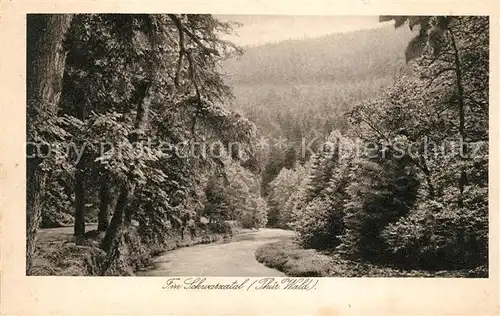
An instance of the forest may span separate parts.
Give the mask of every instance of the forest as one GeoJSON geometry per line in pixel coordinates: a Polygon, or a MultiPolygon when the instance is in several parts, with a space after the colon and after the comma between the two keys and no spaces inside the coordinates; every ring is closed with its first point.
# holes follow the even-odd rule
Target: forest
{"type": "Polygon", "coordinates": [[[485,17],[380,17],[393,20],[396,26],[419,29],[405,48],[406,65],[390,85],[383,88],[373,97],[350,104],[341,116],[348,124],[336,124],[316,153],[305,163],[283,167],[267,186],[270,222],[280,227],[293,229],[297,232],[298,242],[281,242],[261,248],[256,255],[259,261],[297,276],[311,275],[322,276],[470,276],[483,277],[488,275],[488,21],[485,17]],[[300,251],[303,247],[319,251],[300,251]],[[310,260],[312,254],[319,256],[310,260]]]}
{"type": "Polygon", "coordinates": [[[27,20],[27,152],[26,275],[133,275],[145,268],[160,254],[196,244],[227,242],[241,235],[280,231],[291,236],[262,243],[251,259],[292,276],[421,276],[488,277],[488,195],[489,19],[477,16],[380,16],[380,22],[391,25],[379,28],[242,48],[223,38],[238,28],[238,24],[205,14],[29,14],[27,20]]]}

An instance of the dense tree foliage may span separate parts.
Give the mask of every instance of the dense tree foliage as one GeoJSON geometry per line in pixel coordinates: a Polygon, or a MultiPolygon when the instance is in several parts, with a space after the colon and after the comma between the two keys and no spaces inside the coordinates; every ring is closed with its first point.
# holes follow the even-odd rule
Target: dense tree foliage
{"type": "Polygon", "coordinates": [[[396,31],[388,27],[307,40],[268,44],[250,50],[240,61],[241,49],[219,37],[232,30],[232,24],[218,21],[211,15],[164,14],[148,15],[79,14],[75,15],[28,15],[28,50],[27,273],[33,274],[37,228],[73,224],[76,248],[88,252],[89,274],[124,275],[147,264],[149,256],[197,238],[202,242],[216,235],[230,236],[234,227],[255,228],[269,226],[295,230],[301,247],[318,249],[345,263],[391,266],[395,269],[485,269],[488,261],[488,139],[489,21],[487,17],[401,16],[381,17],[381,21],[395,21],[396,31]],[[89,232],[88,223],[97,223],[97,230],[89,232]]]}
{"type": "MultiPolygon", "coordinates": [[[[241,185],[256,186],[255,164],[249,163],[254,159],[256,130],[253,124],[240,115],[225,108],[223,104],[232,98],[229,87],[224,84],[220,71],[221,61],[240,52],[238,47],[219,39],[219,33],[231,31],[231,24],[219,22],[210,15],[129,15],[84,14],[66,16],[73,21],[64,31],[51,29],[50,25],[35,32],[37,19],[58,20],[60,15],[30,16],[28,20],[30,35],[39,41],[48,33],[61,43],[67,53],[67,60],[62,62],[59,81],[61,100],[54,100],[53,110],[41,110],[42,114],[52,115],[51,125],[34,125],[35,136],[29,140],[48,143],[52,152],[43,161],[48,185],[29,188],[29,192],[40,195],[44,201],[42,213],[47,220],[68,213],[69,204],[73,206],[74,232],[77,244],[88,245],[90,235],[85,226],[88,219],[99,220],[98,230],[102,232],[97,244],[103,251],[100,274],[124,274],[130,266],[138,267],[151,248],[168,247],[169,238],[174,235],[182,237],[199,234],[203,215],[213,216],[216,192],[211,189],[213,178],[227,177],[228,172],[237,173],[241,185]],[[205,151],[216,147],[217,153],[205,151]]],[[[228,197],[243,199],[237,206],[231,201],[233,210],[216,205],[220,217],[230,219],[230,212],[240,212],[237,217],[249,228],[265,225],[266,207],[258,192],[242,191],[235,187],[228,197]]],[[[32,62],[29,75],[36,80],[44,75],[32,62]]],[[[49,50],[30,53],[39,58],[51,58],[49,50]]],[[[28,111],[28,127],[39,118],[28,111]]],[[[38,222],[28,218],[28,225],[38,226],[38,222]]],[[[36,231],[31,229],[28,236],[36,236],[36,231]]]]}
{"type": "Polygon", "coordinates": [[[244,113],[247,118],[255,123],[261,136],[269,140],[270,149],[265,153],[263,172],[263,194],[268,195],[268,185],[279,173],[282,168],[292,169],[295,163],[302,163],[312,157],[308,151],[302,152],[302,142],[312,143],[311,147],[314,151],[333,129],[343,130],[347,129],[347,121],[343,115],[353,104],[374,96],[382,89],[392,83],[394,76],[404,64],[404,56],[401,52],[413,34],[408,29],[399,29],[395,32],[390,26],[377,29],[327,35],[323,37],[299,40],[290,40],[245,48],[245,54],[236,58],[232,58],[224,62],[229,84],[233,85],[236,99],[232,107],[244,113]]]}
{"type": "Polygon", "coordinates": [[[293,205],[293,200],[299,189],[303,181],[305,181],[307,174],[307,164],[306,166],[299,164],[293,169],[283,168],[276,177],[269,185],[269,194],[267,198],[269,207],[268,224],[273,227],[290,228],[290,224],[293,214],[292,215],[293,205]]]}
{"type": "MultiPolygon", "coordinates": [[[[293,208],[289,225],[295,228],[302,244],[307,247],[327,249],[350,260],[393,265],[403,268],[432,270],[474,268],[487,265],[488,231],[488,17],[390,17],[396,20],[396,28],[406,24],[418,30],[418,35],[410,41],[406,50],[408,65],[395,79],[393,84],[379,92],[377,97],[359,102],[344,113],[349,125],[340,132],[333,131],[312,159],[308,172],[309,176],[288,204],[293,208]]],[[[277,192],[289,189],[286,181],[282,187],[272,189],[277,192]]]]}

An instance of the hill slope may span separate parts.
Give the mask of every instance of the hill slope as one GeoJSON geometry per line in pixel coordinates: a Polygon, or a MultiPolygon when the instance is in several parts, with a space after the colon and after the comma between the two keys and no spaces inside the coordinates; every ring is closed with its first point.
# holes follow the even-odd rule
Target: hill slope
{"type": "Polygon", "coordinates": [[[396,69],[404,64],[404,50],[412,34],[405,28],[395,30],[392,26],[382,28],[335,34],[313,39],[291,40],[275,43],[270,43],[254,47],[247,47],[243,56],[229,60],[224,64],[229,76],[229,82],[236,85],[259,85],[264,83],[283,84],[306,84],[322,82],[351,81],[391,76],[396,69]]]}
{"type": "Polygon", "coordinates": [[[345,111],[361,100],[373,98],[385,87],[393,83],[395,74],[405,66],[404,57],[405,48],[412,35],[407,28],[395,29],[391,26],[382,28],[330,35],[319,38],[287,41],[246,48],[246,52],[243,56],[226,61],[225,68],[228,76],[227,81],[233,87],[236,98],[231,106],[256,124],[262,137],[268,137],[271,147],[277,139],[286,141],[285,146],[268,148],[263,177],[264,184],[271,180],[283,166],[292,166],[297,159],[304,160],[309,156],[304,156],[301,145],[315,139],[319,142],[322,137],[330,133],[332,129],[344,129],[347,123],[343,115],[345,111]]]}

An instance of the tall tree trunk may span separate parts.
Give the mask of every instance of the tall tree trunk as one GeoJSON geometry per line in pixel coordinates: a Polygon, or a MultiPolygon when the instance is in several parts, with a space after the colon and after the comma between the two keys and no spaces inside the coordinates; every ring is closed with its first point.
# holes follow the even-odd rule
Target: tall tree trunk
{"type": "Polygon", "coordinates": [[[27,159],[27,190],[26,194],[27,200],[26,227],[26,274],[30,275],[32,270],[34,255],[36,248],[36,238],[37,230],[40,224],[42,211],[43,191],[42,191],[45,185],[46,179],[46,173],[38,169],[39,161],[34,158],[32,159],[27,159]]]}
{"type": "MultiPolygon", "coordinates": [[[[465,143],[466,139],[465,122],[465,113],[464,94],[464,90],[462,80],[462,74],[459,53],[458,49],[456,45],[453,33],[452,33],[450,29],[449,33],[453,50],[454,60],[454,65],[456,78],[457,94],[459,110],[459,132],[461,140],[461,157],[462,163],[465,159],[467,154],[467,146],[465,143]]],[[[460,193],[459,203],[462,204],[463,200],[463,194],[465,185],[467,180],[466,169],[463,164],[460,169],[459,187],[460,193]]]]}
{"type": "Polygon", "coordinates": [[[431,199],[433,199],[435,195],[435,190],[434,185],[432,179],[431,173],[429,169],[426,161],[427,157],[421,155],[420,159],[421,163],[419,164],[418,165],[424,174],[426,182],[428,187],[429,197],[431,199]]]}
{"type": "MultiPolygon", "coordinates": [[[[81,145],[82,152],[76,167],[75,178],[75,213],[74,217],[75,221],[74,226],[74,234],[77,243],[83,242],[85,235],[85,216],[86,210],[85,206],[86,200],[85,179],[86,165],[88,160],[86,152],[85,153],[86,147],[84,142],[81,145]]],[[[77,112],[78,118],[84,123],[86,119],[86,108],[85,103],[82,102],[79,106],[77,112]]]]}
{"type": "MultiPolygon", "coordinates": [[[[28,41],[27,56],[27,143],[34,143],[36,139],[36,126],[48,116],[56,115],[62,89],[62,80],[64,72],[66,57],[66,52],[63,46],[63,42],[71,23],[72,15],[64,14],[27,15],[27,37],[28,41]]],[[[43,190],[47,175],[39,166],[42,161],[36,150],[36,146],[27,146],[27,188],[26,197],[27,201],[26,220],[26,273],[31,275],[33,264],[33,258],[36,247],[36,236],[41,217],[43,196],[43,190]]]]}
{"type": "Polygon", "coordinates": [[[103,232],[107,230],[109,225],[109,219],[111,203],[109,185],[108,181],[109,181],[107,174],[103,174],[105,175],[101,178],[101,183],[99,195],[100,195],[100,206],[98,218],[98,231],[103,231],[103,232]]]}
{"type": "Polygon", "coordinates": [[[84,176],[83,163],[78,163],[75,175],[75,212],[74,235],[76,238],[77,243],[79,243],[83,240],[85,233],[85,181],[84,176]]]}
{"type": "Polygon", "coordinates": [[[129,197],[133,191],[127,185],[123,185],[120,190],[114,213],[102,243],[101,247],[104,251],[109,252],[111,248],[121,234],[124,227],[123,226],[126,210],[128,206],[129,197]]]}
{"type": "MultiPolygon", "coordinates": [[[[125,180],[128,182],[121,185],[119,195],[109,227],[107,230],[101,246],[103,250],[109,254],[113,247],[117,246],[122,235],[125,231],[129,229],[133,210],[129,207],[130,199],[133,195],[135,186],[131,181],[125,180]]],[[[147,81],[141,83],[137,88],[132,102],[137,104],[138,107],[135,122],[135,132],[130,137],[130,142],[133,143],[141,139],[141,135],[143,135],[149,110],[149,102],[146,100],[151,83],[147,81]]]]}

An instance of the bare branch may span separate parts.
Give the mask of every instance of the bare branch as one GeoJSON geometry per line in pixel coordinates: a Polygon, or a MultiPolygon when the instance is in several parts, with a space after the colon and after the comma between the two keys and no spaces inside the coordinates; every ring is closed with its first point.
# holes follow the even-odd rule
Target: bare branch
{"type": "Polygon", "coordinates": [[[446,68],[442,69],[436,73],[430,81],[426,86],[425,89],[431,88],[430,87],[434,81],[440,77],[443,74],[450,71],[455,71],[455,68],[448,67],[450,68],[446,68]]]}
{"type": "Polygon", "coordinates": [[[175,14],[168,14],[168,15],[174,22],[178,28],[183,30],[183,32],[187,35],[201,48],[208,54],[212,54],[218,56],[219,56],[219,54],[217,50],[208,47],[203,44],[197,36],[193,34],[190,30],[185,27],[175,14]]]}
{"type": "Polygon", "coordinates": [[[360,117],[361,121],[365,122],[369,127],[385,140],[389,143],[390,143],[389,139],[377,128],[375,126],[370,120],[362,117],[362,115],[360,115],[360,117]]]}
{"type": "Polygon", "coordinates": [[[175,15],[171,14],[169,16],[175,24],[178,31],[179,37],[179,57],[176,70],[174,82],[175,82],[175,86],[178,87],[179,85],[179,78],[182,65],[183,57],[185,53],[184,34],[184,29],[180,21],[175,15]]]}

